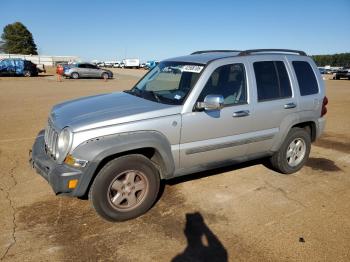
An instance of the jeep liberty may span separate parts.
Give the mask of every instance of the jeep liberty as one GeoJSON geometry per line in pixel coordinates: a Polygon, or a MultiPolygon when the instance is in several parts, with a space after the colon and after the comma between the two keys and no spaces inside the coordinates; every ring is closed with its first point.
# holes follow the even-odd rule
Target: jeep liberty
{"type": "Polygon", "coordinates": [[[257,49],[244,51],[224,50],[198,51],[189,55],[164,60],[153,68],[130,90],[81,98],[55,105],[49,115],[46,129],[39,132],[31,152],[30,162],[37,172],[47,180],[55,193],[78,197],[88,195],[93,207],[100,216],[111,221],[122,221],[140,216],[153,206],[158,194],[161,180],[172,178],[239,162],[265,157],[269,158],[273,169],[284,174],[290,174],[300,170],[308,159],[311,145],[324,131],[327,100],[325,96],[325,86],[318,69],[312,59],[302,51],[282,49],[257,49]]]}

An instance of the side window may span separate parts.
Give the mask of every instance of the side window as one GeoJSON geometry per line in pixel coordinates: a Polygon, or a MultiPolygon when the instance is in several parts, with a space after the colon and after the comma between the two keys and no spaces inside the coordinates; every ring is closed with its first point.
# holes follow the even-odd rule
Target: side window
{"type": "Polygon", "coordinates": [[[287,98],[292,96],[292,94],[290,82],[286,68],[282,61],[264,61],[260,62],[256,62],[253,64],[256,80],[257,85],[258,101],[272,100],[277,99],[287,98]]]}
{"type": "Polygon", "coordinates": [[[94,65],[90,64],[86,64],[86,68],[92,69],[96,69],[96,67],[94,65]]]}
{"type": "Polygon", "coordinates": [[[242,104],[247,103],[247,93],[245,72],[244,65],[236,63],[238,64],[231,64],[222,66],[217,68],[212,74],[208,80],[201,93],[199,97],[198,101],[203,101],[206,96],[211,94],[214,95],[222,95],[224,98],[224,105],[229,105],[242,104]]]}
{"type": "Polygon", "coordinates": [[[86,65],[84,64],[79,64],[78,67],[81,68],[86,68],[86,65]]]}
{"type": "Polygon", "coordinates": [[[318,91],[318,86],[316,78],[314,73],[309,63],[304,61],[293,61],[292,64],[297,78],[301,96],[304,96],[313,94],[317,94],[319,90],[318,91]]]}

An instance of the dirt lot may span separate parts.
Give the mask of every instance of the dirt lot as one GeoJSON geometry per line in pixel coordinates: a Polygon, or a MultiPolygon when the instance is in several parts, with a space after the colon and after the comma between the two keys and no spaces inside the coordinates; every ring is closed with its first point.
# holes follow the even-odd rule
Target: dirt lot
{"type": "Polygon", "coordinates": [[[142,261],[197,261],[192,258],[197,257],[199,261],[246,261],[350,261],[350,81],[342,80],[337,81],[327,80],[327,95],[330,101],[326,133],[312,148],[311,156],[306,167],[296,174],[287,176],[271,171],[258,161],[231,167],[193,175],[168,182],[161,198],[147,214],[134,220],[117,224],[106,222],[97,216],[86,200],[55,196],[46,182],[28,166],[28,152],[38,131],[45,126],[49,110],[57,102],[77,97],[126,89],[133,85],[145,71],[139,70],[116,70],[118,74],[116,79],[105,82],[101,80],[66,80],[58,83],[55,76],[32,78],[0,78],[0,259],[11,261],[38,261],[57,260],[74,261],[85,260],[142,261]]]}

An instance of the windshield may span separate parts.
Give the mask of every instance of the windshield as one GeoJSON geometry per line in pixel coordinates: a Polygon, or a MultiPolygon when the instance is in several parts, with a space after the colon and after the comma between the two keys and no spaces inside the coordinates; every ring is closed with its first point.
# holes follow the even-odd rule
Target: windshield
{"type": "Polygon", "coordinates": [[[179,62],[162,62],[156,66],[141,80],[130,90],[125,92],[150,100],[161,103],[168,104],[181,105],[184,101],[190,91],[197,81],[204,67],[204,65],[179,62]]]}

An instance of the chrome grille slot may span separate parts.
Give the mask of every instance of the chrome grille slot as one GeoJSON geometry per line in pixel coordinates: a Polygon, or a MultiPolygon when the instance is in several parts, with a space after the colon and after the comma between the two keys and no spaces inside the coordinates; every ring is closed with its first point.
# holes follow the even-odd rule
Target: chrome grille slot
{"type": "Polygon", "coordinates": [[[49,119],[47,127],[45,131],[45,142],[47,150],[47,152],[51,157],[55,158],[57,147],[58,133],[54,128],[52,123],[49,119]]]}

